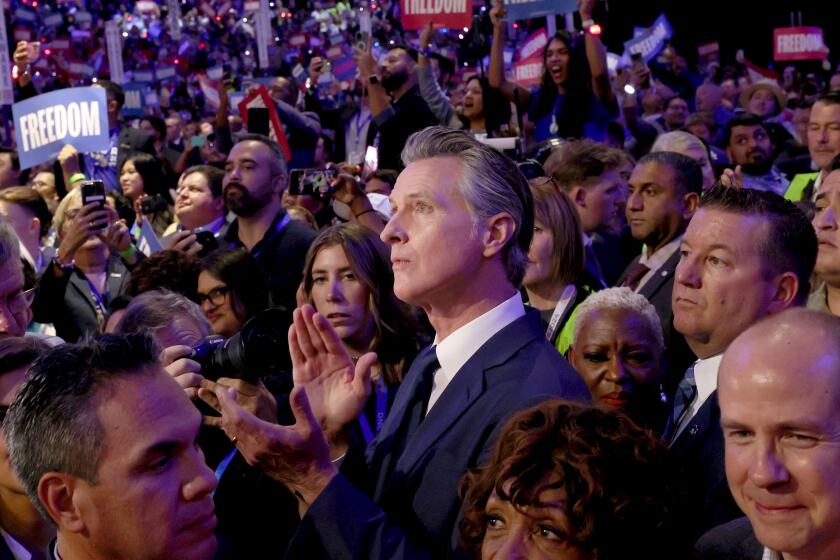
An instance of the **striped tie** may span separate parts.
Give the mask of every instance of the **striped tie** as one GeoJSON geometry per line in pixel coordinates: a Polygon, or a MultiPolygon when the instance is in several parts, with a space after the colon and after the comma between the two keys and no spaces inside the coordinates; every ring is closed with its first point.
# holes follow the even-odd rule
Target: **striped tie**
{"type": "Polygon", "coordinates": [[[696,380],[694,374],[694,364],[687,371],[685,375],[678,385],[673,401],[673,409],[668,421],[665,431],[663,435],[665,440],[672,444],[676,436],[677,431],[684,417],[697,394],[696,380]]]}

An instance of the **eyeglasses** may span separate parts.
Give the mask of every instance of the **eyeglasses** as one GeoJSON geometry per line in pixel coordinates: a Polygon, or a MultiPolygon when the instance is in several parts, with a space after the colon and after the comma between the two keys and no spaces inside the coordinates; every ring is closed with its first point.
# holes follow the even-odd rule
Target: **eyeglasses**
{"type": "Polygon", "coordinates": [[[214,306],[219,306],[225,303],[230,290],[227,286],[220,286],[211,290],[206,294],[199,293],[197,297],[199,305],[203,305],[205,301],[209,301],[214,306]]]}
{"type": "Polygon", "coordinates": [[[31,289],[24,291],[18,293],[7,297],[4,302],[1,300],[0,301],[4,303],[9,310],[12,315],[18,315],[22,313],[32,305],[36,292],[36,288],[31,288],[31,289]]]}

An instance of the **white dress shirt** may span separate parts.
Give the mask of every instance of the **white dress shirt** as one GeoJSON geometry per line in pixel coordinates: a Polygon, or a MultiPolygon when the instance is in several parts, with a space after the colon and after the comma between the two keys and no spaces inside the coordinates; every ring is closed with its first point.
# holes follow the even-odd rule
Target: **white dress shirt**
{"type": "Polygon", "coordinates": [[[716,389],[718,370],[723,356],[723,352],[714,356],[704,359],[697,360],[693,366],[697,392],[672,439],[672,442],[676,440],[684,429],[694,417],[705,402],[716,389]]]}
{"type": "Polygon", "coordinates": [[[2,537],[15,560],[31,560],[32,556],[25,547],[18,542],[14,537],[0,527],[0,534],[2,537]]]}
{"type": "Polygon", "coordinates": [[[635,291],[638,293],[647,282],[650,281],[657,272],[673,255],[679,248],[683,236],[680,235],[668,243],[650,256],[648,256],[648,246],[643,246],[639,263],[647,266],[650,270],[641,278],[635,291]]]}
{"type": "Polygon", "coordinates": [[[437,357],[441,367],[435,371],[432,390],[427,408],[427,415],[445,389],[465,363],[492,337],[511,323],[525,315],[525,309],[520,293],[516,292],[512,297],[453,332],[441,342],[435,339],[437,357]]]}

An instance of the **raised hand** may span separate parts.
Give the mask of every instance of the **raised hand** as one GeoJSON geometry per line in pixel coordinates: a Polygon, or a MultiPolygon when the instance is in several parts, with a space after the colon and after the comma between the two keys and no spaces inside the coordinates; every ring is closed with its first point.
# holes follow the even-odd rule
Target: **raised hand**
{"type": "Polygon", "coordinates": [[[737,165],[734,170],[726,168],[720,178],[720,183],[724,186],[732,188],[743,188],[743,178],[741,166],[737,165]]]}
{"type": "Polygon", "coordinates": [[[325,317],[315,312],[314,308],[307,304],[294,311],[293,324],[289,331],[289,345],[293,368],[293,378],[295,385],[305,387],[312,411],[330,442],[334,444],[340,441],[345,428],[358,418],[370,394],[371,367],[376,360],[376,353],[366,353],[354,364],[337,333],[325,317]]]}
{"type": "Polygon", "coordinates": [[[499,0],[489,12],[489,16],[494,27],[500,27],[504,25],[504,19],[506,15],[506,11],[504,7],[503,2],[499,0]]]}

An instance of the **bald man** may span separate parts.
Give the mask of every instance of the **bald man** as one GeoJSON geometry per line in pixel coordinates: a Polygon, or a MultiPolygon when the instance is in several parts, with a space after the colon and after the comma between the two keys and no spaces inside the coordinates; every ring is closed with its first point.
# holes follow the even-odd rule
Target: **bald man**
{"type": "Polygon", "coordinates": [[[811,310],[792,309],[759,322],[737,338],[726,352],[719,370],[718,390],[725,444],[726,476],[734,498],[747,517],[713,529],[697,543],[700,559],[746,559],[823,560],[840,558],[840,391],[840,318],[811,310]]]}

